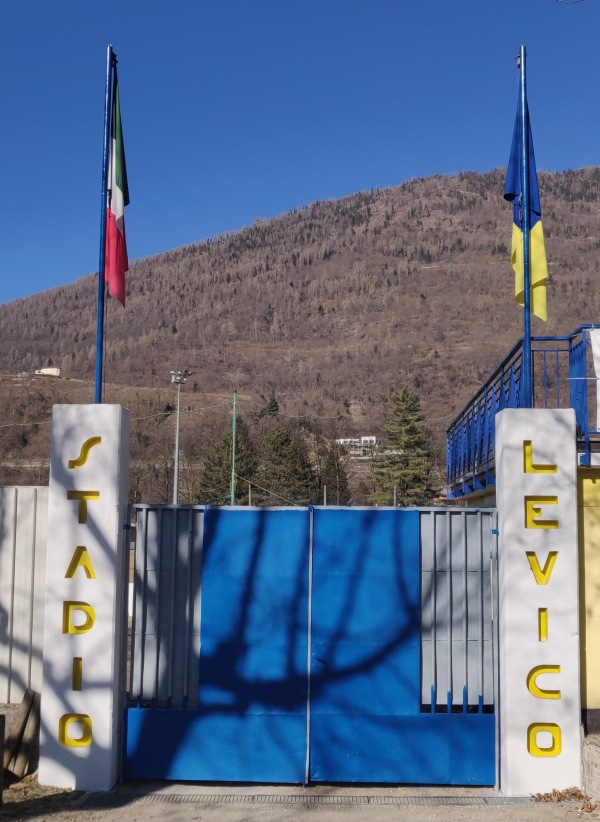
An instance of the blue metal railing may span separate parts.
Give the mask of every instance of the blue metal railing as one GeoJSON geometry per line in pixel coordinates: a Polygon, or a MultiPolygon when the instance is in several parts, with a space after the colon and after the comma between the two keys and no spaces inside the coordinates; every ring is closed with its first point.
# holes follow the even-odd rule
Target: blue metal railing
{"type": "MultiPolygon", "coordinates": [[[[447,430],[447,492],[449,497],[458,497],[478,491],[495,484],[494,446],[495,442],[495,416],[501,409],[522,407],[521,392],[522,340],[520,340],[447,430]]],[[[581,326],[569,336],[532,337],[533,408],[573,408],[575,412],[581,464],[590,464],[590,437],[597,434],[595,376],[591,353],[589,332],[594,326],[589,324],[581,326]]]]}

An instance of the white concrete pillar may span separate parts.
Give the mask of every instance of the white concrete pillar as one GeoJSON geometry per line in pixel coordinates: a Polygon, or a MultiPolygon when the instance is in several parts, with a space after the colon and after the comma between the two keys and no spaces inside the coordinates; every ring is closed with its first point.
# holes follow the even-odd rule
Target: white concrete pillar
{"type": "Polygon", "coordinates": [[[496,473],[499,526],[500,789],[513,796],[581,785],[581,727],[579,662],[577,503],[577,461],[574,411],[570,410],[506,409],[496,416],[496,473]]]}
{"type": "Polygon", "coordinates": [[[128,479],[129,413],[118,405],[58,405],[53,408],[45,600],[39,778],[41,783],[82,790],[109,790],[118,780],[121,744],[124,630],[124,587],[126,571],[126,531],[128,479]]]}

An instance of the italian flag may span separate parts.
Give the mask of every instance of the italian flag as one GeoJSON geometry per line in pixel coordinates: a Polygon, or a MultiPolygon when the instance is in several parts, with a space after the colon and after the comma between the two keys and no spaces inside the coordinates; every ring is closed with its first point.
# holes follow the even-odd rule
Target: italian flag
{"type": "Polygon", "coordinates": [[[110,295],[119,300],[125,307],[125,273],[128,269],[128,262],[124,218],[124,207],[129,204],[129,197],[121,118],[117,76],[115,67],[112,105],[111,130],[112,136],[107,181],[108,192],[106,222],[105,275],[110,295]]]}

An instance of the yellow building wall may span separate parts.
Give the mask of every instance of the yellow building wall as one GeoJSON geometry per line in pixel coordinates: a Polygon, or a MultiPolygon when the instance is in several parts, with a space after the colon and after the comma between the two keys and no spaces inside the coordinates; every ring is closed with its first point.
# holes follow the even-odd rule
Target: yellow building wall
{"type": "Polygon", "coordinates": [[[580,626],[581,648],[581,694],[582,710],[600,710],[600,467],[578,468],[578,514],[580,569],[580,626]]]}

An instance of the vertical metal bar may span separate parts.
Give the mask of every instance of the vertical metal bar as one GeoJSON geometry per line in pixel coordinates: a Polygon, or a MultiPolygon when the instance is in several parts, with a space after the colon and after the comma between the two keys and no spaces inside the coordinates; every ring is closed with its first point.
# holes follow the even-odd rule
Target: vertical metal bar
{"type": "Polygon", "coordinates": [[[310,780],[310,754],[311,732],[311,680],[312,658],[312,611],[313,589],[313,560],[314,538],[314,508],[310,504],[309,509],[309,545],[308,568],[308,610],[307,617],[308,625],[307,648],[307,691],[306,714],[306,750],[304,784],[308,784],[310,780]]]}
{"type": "Polygon", "coordinates": [[[176,417],[175,447],[174,454],[174,471],[173,490],[172,501],[173,505],[177,505],[179,501],[179,438],[180,416],[180,401],[181,379],[177,380],[177,394],[176,417]]]}
{"type": "Polygon", "coordinates": [[[189,678],[190,650],[191,637],[193,636],[193,628],[192,624],[193,614],[192,602],[193,592],[193,579],[195,567],[193,554],[194,540],[194,509],[189,507],[188,512],[187,563],[186,561],[187,575],[187,592],[185,612],[184,645],[184,664],[182,700],[182,706],[185,710],[188,706],[189,678]]]}
{"type": "Polygon", "coordinates": [[[447,670],[448,680],[447,707],[449,713],[452,705],[453,667],[452,662],[453,620],[452,595],[453,597],[452,582],[452,529],[451,516],[450,512],[446,512],[447,555],[447,585],[448,607],[447,619],[448,631],[447,670]]]}
{"type": "Polygon", "coordinates": [[[154,674],[153,705],[155,708],[158,695],[160,664],[161,639],[162,627],[160,620],[161,582],[162,562],[163,530],[163,508],[158,508],[158,527],[157,529],[158,539],[156,555],[157,566],[156,571],[156,597],[155,595],[156,609],[155,621],[156,629],[155,666],[154,674]]]}
{"type": "Polygon", "coordinates": [[[236,488],[236,390],[233,391],[232,410],[232,435],[231,458],[230,498],[230,505],[235,506],[236,488]]]}
{"type": "Polygon", "coordinates": [[[556,407],[560,409],[560,379],[559,356],[559,352],[557,349],[555,352],[555,378],[557,389],[557,403],[556,407]]]}
{"type": "Polygon", "coordinates": [[[463,671],[464,680],[463,703],[463,710],[466,710],[465,697],[468,701],[468,623],[469,605],[468,582],[468,568],[467,521],[466,512],[462,511],[461,516],[463,531],[463,617],[463,654],[464,658],[463,671]]]}
{"type": "Polygon", "coordinates": [[[494,703],[495,725],[496,755],[496,766],[495,789],[499,789],[500,781],[499,777],[500,749],[500,712],[503,708],[499,701],[499,638],[498,609],[498,565],[499,561],[498,554],[498,514],[496,510],[492,517],[494,526],[491,539],[490,562],[490,593],[492,616],[492,646],[494,703]]]}
{"type": "Polygon", "coordinates": [[[478,592],[479,627],[478,634],[478,654],[479,656],[478,675],[479,713],[483,708],[485,681],[484,683],[484,582],[483,523],[483,518],[480,510],[477,513],[478,526],[477,531],[479,543],[478,592]]]}
{"type": "MultiPolygon", "coordinates": [[[[140,540],[142,532],[141,527],[141,510],[134,505],[135,517],[135,545],[134,562],[132,607],[131,641],[129,675],[129,681],[128,685],[129,699],[137,698],[137,694],[135,694],[135,684],[136,668],[138,665],[137,657],[140,652],[136,641],[136,637],[138,618],[138,580],[140,576],[139,571],[139,558],[142,556],[143,550],[140,546],[140,540]]],[[[143,649],[143,639],[139,644],[143,649]]],[[[143,590],[139,594],[143,594],[143,590]]]]}
{"type": "Polygon", "coordinates": [[[141,685],[141,694],[145,689],[145,674],[147,650],[148,616],[148,601],[149,597],[148,570],[148,525],[150,512],[148,508],[144,512],[144,532],[143,571],[143,616],[143,661],[141,685]]]}
{"type": "Polygon", "coordinates": [[[97,328],[96,339],[96,368],[95,403],[102,403],[102,398],[103,365],[105,286],[105,257],[106,235],[107,183],[108,162],[110,152],[112,108],[112,92],[114,57],[112,48],[109,44],[107,51],[105,97],[104,134],[104,142],[102,172],[99,263],[98,280],[97,328]]]}
{"type": "Polygon", "coordinates": [[[179,544],[178,522],[179,507],[177,506],[172,509],[173,517],[172,534],[171,573],[170,596],[169,631],[169,652],[167,660],[167,703],[170,708],[173,697],[173,672],[175,664],[175,620],[176,582],[177,560],[179,544]]]}
{"type": "Polygon", "coordinates": [[[535,354],[538,353],[534,350],[532,350],[531,355],[531,407],[534,408],[536,407],[535,389],[536,383],[536,359],[535,354]]]}
{"type": "Polygon", "coordinates": [[[432,562],[431,585],[431,659],[432,697],[431,712],[435,714],[437,698],[437,601],[437,553],[436,530],[436,513],[431,511],[432,545],[432,562]]]}
{"type": "Polygon", "coordinates": [[[590,448],[589,433],[590,429],[589,422],[588,382],[587,378],[588,374],[587,341],[587,335],[585,329],[581,332],[582,363],[581,368],[581,376],[584,378],[581,380],[582,388],[582,401],[583,423],[582,428],[585,440],[586,455],[588,459],[587,464],[589,465],[590,448]]]}
{"type": "MultiPolygon", "coordinates": [[[[197,559],[198,565],[198,594],[197,615],[194,611],[194,619],[197,620],[198,630],[198,669],[201,663],[202,629],[202,607],[203,585],[204,538],[204,522],[206,514],[206,506],[203,506],[200,521],[200,548],[199,555],[197,559]]],[[[196,686],[194,694],[194,705],[198,706],[198,683],[199,679],[196,679],[195,684],[196,686]]],[[[190,576],[190,603],[192,600],[193,580],[190,576]]],[[[199,668],[195,673],[199,676],[199,668]]],[[[192,653],[192,659],[194,658],[192,653]]]]}
{"type": "MultiPolygon", "coordinates": [[[[127,613],[127,625],[129,637],[129,666],[128,675],[126,679],[126,691],[131,699],[133,688],[133,675],[135,662],[136,646],[135,640],[136,612],[137,587],[136,583],[137,571],[138,525],[139,512],[135,506],[132,506],[130,518],[130,523],[133,519],[134,511],[136,524],[135,531],[134,568],[133,578],[132,605],[131,627],[129,627],[129,616],[127,613]]],[[[129,579],[131,564],[131,538],[128,542],[127,559],[127,580],[128,602],[129,600],[129,579]]]]}
{"type": "Polygon", "coordinates": [[[520,83],[521,171],[522,215],[523,251],[524,318],[524,330],[522,364],[522,399],[524,408],[533,408],[532,385],[531,320],[531,290],[530,267],[530,223],[529,200],[529,130],[528,111],[526,93],[526,50],[523,44],[520,50],[520,83]]]}
{"type": "Polygon", "coordinates": [[[126,508],[126,516],[125,521],[122,525],[123,529],[121,539],[123,540],[122,555],[120,566],[123,582],[120,605],[121,611],[120,615],[121,633],[121,658],[122,666],[120,674],[120,688],[124,688],[126,698],[129,687],[128,666],[131,667],[133,657],[129,650],[133,648],[133,638],[130,632],[129,619],[129,602],[131,555],[131,527],[133,506],[128,504],[126,508]]]}
{"type": "Polygon", "coordinates": [[[452,489],[453,465],[453,454],[452,443],[454,436],[454,425],[450,430],[446,432],[446,492],[448,496],[452,489]]]}
{"type": "MultiPolygon", "coordinates": [[[[138,517],[138,522],[136,526],[136,578],[140,577],[141,587],[141,615],[139,661],[139,671],[137,675],[139,682],[139,687],[137,688],[136,701],[139,707],[144,696],[144,681],[147,633],[148,585],[148,524],[149,508],[139,510],[138,517]],[[140,549],[140,536],[141,534],[141,552],[140,549]],[[140,567],[141,573],[137,572],[140,567]]],[[[134,616],[137,611],[137,595],[134,588],[135,603],[134,616]]]]}

